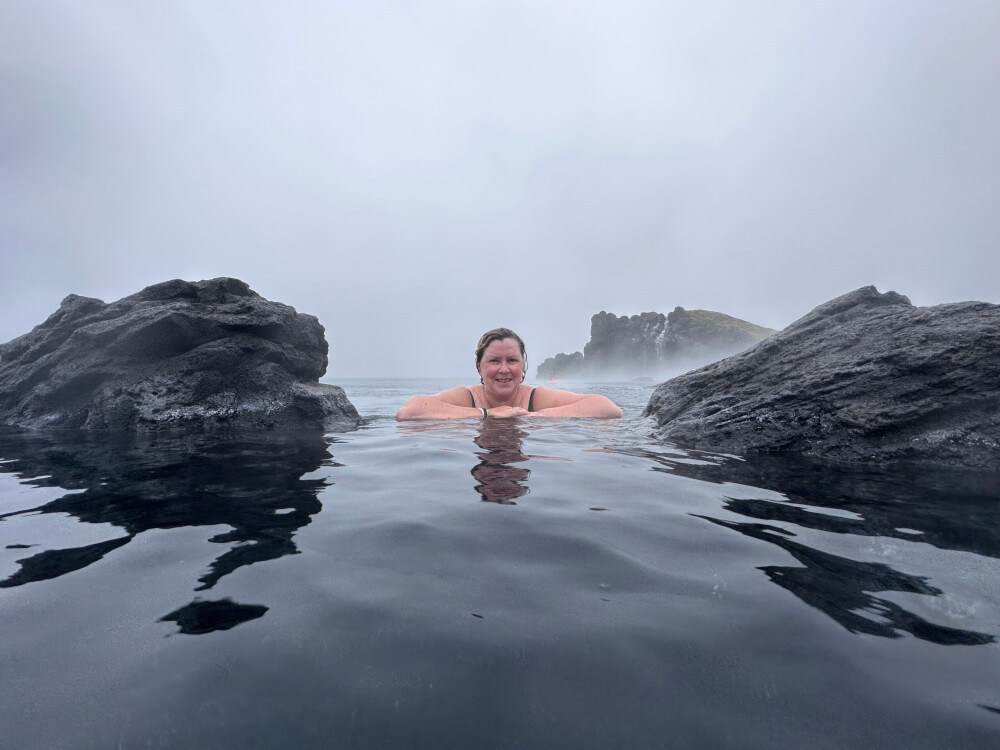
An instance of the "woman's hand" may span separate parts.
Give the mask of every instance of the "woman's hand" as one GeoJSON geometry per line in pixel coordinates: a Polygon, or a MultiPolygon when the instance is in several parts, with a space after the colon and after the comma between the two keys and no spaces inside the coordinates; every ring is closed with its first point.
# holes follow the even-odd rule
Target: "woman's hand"
{"type": "Polygon", "coordinates": [[[504,405],[488,409],[487,416],[491,417],[506,418],[522,416],[526,416],[530,414],[525,408],[509,406],[504,405]]]}

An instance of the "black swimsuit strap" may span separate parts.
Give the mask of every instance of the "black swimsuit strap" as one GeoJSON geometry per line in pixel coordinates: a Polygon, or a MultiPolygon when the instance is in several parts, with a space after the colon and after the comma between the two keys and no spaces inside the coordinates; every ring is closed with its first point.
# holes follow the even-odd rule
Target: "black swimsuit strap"
{"type": "Polygon", "coordinates": [[[470,396],[471,406],[474,408],[476,408],[475,398],[474,395],[471,390],[472,389],[465,389],[469,392],[470,396]]]}

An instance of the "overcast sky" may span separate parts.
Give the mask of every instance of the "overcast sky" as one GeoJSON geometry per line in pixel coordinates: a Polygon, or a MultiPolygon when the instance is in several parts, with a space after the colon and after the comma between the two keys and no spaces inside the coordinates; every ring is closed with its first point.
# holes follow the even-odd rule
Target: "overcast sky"
{"type": "Polygon", "coordinates": [[[531,368],[556,352],[583,349],[593,313],[711,309],[779,329],[832,297],[869,284],[907,294],[919,306],[967,299],[1000,302],[1000,3],[995,0],[670,1],[438,0],[388,2],[108,1],[1,0],[0,28],[0,342],[26,333],[73,293],[112,301],[169,278],[239,277],[264,296],[319,317],[331,346],[329,376],[453,376],[473,382],[473,346],[483,330],[506,324],[526,338],[531,368]]]}

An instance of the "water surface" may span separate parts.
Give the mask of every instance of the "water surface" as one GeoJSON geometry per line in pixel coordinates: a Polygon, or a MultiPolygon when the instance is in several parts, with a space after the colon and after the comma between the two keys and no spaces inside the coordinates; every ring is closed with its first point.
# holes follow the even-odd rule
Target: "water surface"
{"type": "Polygon", "coordinates": [[[1000,491],[995,477],[908,470],[852,469],[778,457],[748,461],[682,450],[649,439],[652,426],[639,417],[652,386],[640,384],[579,385],[612,395],[627,411],[624,420],[497,420],[398,424],[390,417],[407,396],[455,385],[446,381],[340,381],[369,424],[351,433],[125,436],[0,434],[0,664],[5,681],[0,716],[4,746],[27,748],[177,747],[710,748],[986,748],[1000,745],[1000,491]]]}

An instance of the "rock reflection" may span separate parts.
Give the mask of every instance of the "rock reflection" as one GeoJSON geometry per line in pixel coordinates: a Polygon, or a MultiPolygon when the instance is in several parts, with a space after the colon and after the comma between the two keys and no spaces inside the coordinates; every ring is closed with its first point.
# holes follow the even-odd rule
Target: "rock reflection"
{"type": "Polygon", "coordinates": [[[651,458],[659,465],[653,468],[704,481],[733,483],[777,492],[787,499],[732,497],[725,499],[724,509],[752,520],[741,523],[705,514],[697,517],[783,548],[804,567],[767,566],[761,569],[771,580],[853,632],[894,638],[905,631],[917,638],[940,644],[980,645],[996,642],[996,635],[935,625],[872,592],[901,592],[935,596],[945,593],[922,577],[902,573],[884,564],[856,561],[817,550],[795,540],[793,529],[810,529],[830,533],[900,539],[995,558],[1000,557],[1000,528],[995,522],[1000,495],[1000,474],[987,472],[954,472],[910,466],[853,466],[797,456],[763,455],[741,460],[699,453],[696,463],[685,452],[653,452],[631,449],[622,452],[651,458]]]}
{"type": "Polygon", "coordinates": [[[1000,524],[996,523],[1000,497],[1000,472],[951,471],[912,465],[865,466],[828,462],[803,456],[761,455],[739,460],[724,456],[681,451],[656,453],[647,450],[615,449],[619,452],[654,460],[657,470],[714,483],[733,483],[775,491],[787,498],[787,503],[764,499],[727,499],[727,509],[759,520],[787,521],[801,527],[829,532],[902,539],[929,544],[941,549],[967,552],[1000,559],[1000,524]],[[830,508],[836,515],[810,510],[830,508]]]}
{"type": "Polygon", "coordinates": [[[178,624],[180,634],[203,634],[221,630],[228,630],[244,622],[262,617],[268,608],[261,605],[244,605],[232,602],[229,598],[215,601],[195,601],[160,618],[161,622],[172,621],[178,624]]]}
{"type": "Polygon", "coordinates": [[[778,546],[790,553],[804,567],[782,566],[767,566],[760,568],[770,580],[794,594],[806,603],[822,611],[851,632],[893,638],[899,637],[899,631],[908,632],[917,638],[942,645],[982,645],[995,642],[994,635],[935,625],[890,601],[874,596],[872,592],[896,591],[936,596],[944,592],[928,584],[926,578],[902,573],[884,564],[861,562],[823,552],[792,540],[785,529],[764,524],[730,522],[708,516],[697,515],[701,518],[778,546]]]}
{"type": "Polygon", "coordinates": [[[199,579],[195,590],[210,590],[221,578],[244,566],[297,553],[293,537],[322,508],[318,496],[327,480],[302,478],[324,465],[334,465],[328,446],[333,441],[321,432],[241,433],[221,435],[185,432],[135,434],[115,433],[28,433],[0,430],[0,458],[6,459],[3,471],[15,474],[27,486],[62,488],[71,492],[41,505],[0,514],[0,520],[24,514],[66,514],[86,523],[115,525],[124,531],[124,536],[80,547],[45,549],[18,560],[19,569],[0,582],[0,587],[11,587],[54,578],[91,565],[143,532],[154,529],[224,525],[231,528],[209,540],[228,547],[199,579]]]}
{"type": "MultiPolygon", "coordinates": [[[[31,582],[52,579],[85,567],[102,559],[105,555],[131,541],[131,535],[76,548],[47,550],[17,561],[21,567],[14,573],[0,582],[0,587],[12,587],[31,582]]],[[[7,548],[18,548],[12,545],[7,548]]]]}
{"type": "Polygon", "coordinates": [[[530,475],[529,469],[512,465],[529,459],[522,451],[522,441],[527,435],[514,419],[485,419],[480,433],[475,439],[475,443],[484,450],[475,453],[482,460],[470,472],[478,482],[475,488],[479,493],[483,501],[503,504],[516,505],[515,500],[528,492],[528,488],[524,483],[530,475]]]}

